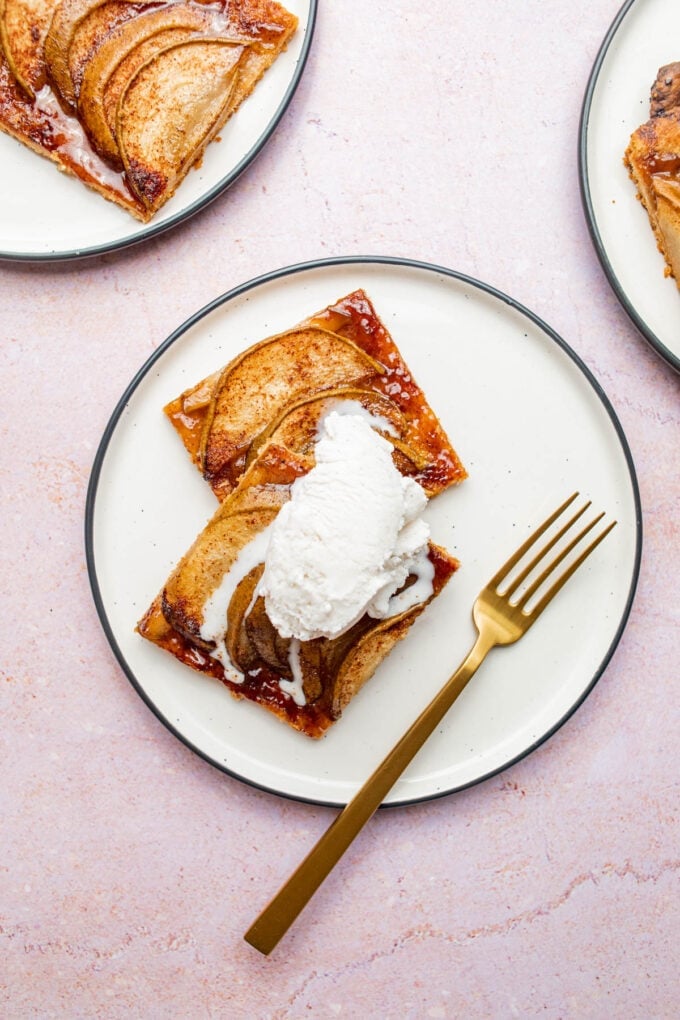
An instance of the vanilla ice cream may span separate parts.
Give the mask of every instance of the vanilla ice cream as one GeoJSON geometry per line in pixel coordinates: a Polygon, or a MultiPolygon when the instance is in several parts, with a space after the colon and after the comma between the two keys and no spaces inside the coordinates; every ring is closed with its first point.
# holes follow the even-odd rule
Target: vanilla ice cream
{"type": "Polygon", "coordinates": [[[425,601],[432,593],[433,568],[428,556],[429,527],[420,517],[428,501],[420,484],[400,474],[393,463],[391,444],[374,430],[365,416],[330,413],[323,420],[315,450],[315,468],[293,483],[290,501],[283,506],[271,527],[264,572],[257,590],[264,596],[268,616],[280,635],[305,641],[320,637],[336,637],[366,613],[378,619],[391,617],[425,601]],[[416,582],[396,595],[410,574],[416,575],[416,582]]]}

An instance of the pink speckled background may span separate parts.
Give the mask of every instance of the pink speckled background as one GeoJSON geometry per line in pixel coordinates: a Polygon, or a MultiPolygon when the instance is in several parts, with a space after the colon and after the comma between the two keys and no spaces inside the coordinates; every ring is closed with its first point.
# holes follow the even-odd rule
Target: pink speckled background
{"type": "Polygon", "coordinates": [[[180,229],[121,254],[63,266],[0,265],[2,445],[0,455],[2,521],[0,675],[0,1016],[9,1018],[507,1018],[671,1018],[678,1009],[678,770],[679,380],[638,335],[611,293],[589,240],[580,204],[576,164],[578,118],[586,79],[619,0],[470,2],[345,1],[321,4],[315,41],[302,83],[273,140],[231,191],[180,229]],[[329,254],[397,254],[447,264],[508,292],[548,321],[580,354],[607,391],[627,434],[638,471],[644,513],[645,545],[639,588],[627,630],[603,678],[573,718],[544,747],[502,775],[452,798],[378,814],[274,955],[265,960],[241,940],[253,917],[334,816],[332,811],[267,796],[213,770],[170,735],[140,700],[113,659],[93,606],[84,562],[83,517],[87,479],[100,435],[125,384],[166,335],[203,304],[241,281],[280,266],[329,254]]]}

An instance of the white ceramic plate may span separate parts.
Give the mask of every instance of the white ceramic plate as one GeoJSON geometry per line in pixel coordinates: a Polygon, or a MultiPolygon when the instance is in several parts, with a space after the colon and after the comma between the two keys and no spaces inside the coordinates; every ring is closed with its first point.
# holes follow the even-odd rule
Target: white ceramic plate
{"type": "Polygon", "coordinates": [[[649,116],[650,89],[659,68],[680,58],[680,7],[675,0],[627,0],[611,27],[598,54],[585,95],[580,130],[580,171],[583,202],[592,238],[606,274],[616,294],[635,325],[663,358],[676,369],[680,371],[680,294],[673,279],[664,277],[665,262],[658,250],[646,213],[636,197],[636,190],[622,161],[630,136],[649,116]]]}
{"type": "Polygon", "coordinates": [[[202,310],[164,343],[135,377],[115,410],[96,457],[88,497],[86,534],[90,577],[102,623],[124,670],[147,702],[172,731],[214,765],[257,786],[297,799],[343,805],[468,652],[475,635],[469,611],[480,588],[528,532],[576,488],[620,523],[520,644],[495,651],[389,796],[388,803],[402,804],[457,790],[499,771],[538,745],[570,715],[601,674],[625,625],[637,578],[641,540],[638,492],[628,446],[607,399],[579,360],[550,329],[505,296],[447,270],[415,263],[370,258],[328,261],[289,268],[243,285],[202,310]],[[358,287],[365,288],[468,467],[470,479],[433,500],[428,510],[433,537],[461,559],[461,569],[320,742],[293,731],[253,703],[234,700],[221,683],[201,677],[140,637],[133,630],[173,566],[213,512],[216,503],[161,410],[172,397],[263,337],[281,331],[358,287]]]}
{"type": "Polygon", "coordinates": [[[259,153],[275,129],[293,95],[301,76],[311,42],[318,0],[285,0],[285,6],[299,18],[299,27],[285,50],[222,131],[220,143],[208,146],[200,168],[191,170],[177,191],[149,224],[140,224],[132,216],[89,189],[76,179],[59,172],[54,164],[38,156],[16,140],[0,132],[0,259],[37,261],[70,259],[117,250],[165,231],[196,213],[230,186],[259,153]]]}

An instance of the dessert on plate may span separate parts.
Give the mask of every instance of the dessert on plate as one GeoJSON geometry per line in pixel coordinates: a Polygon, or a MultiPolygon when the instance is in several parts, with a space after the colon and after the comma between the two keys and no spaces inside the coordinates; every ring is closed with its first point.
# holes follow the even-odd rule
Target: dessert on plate
{"type": "Polygon", "coordinates": [[[192,166],[196,165],[209,144],[285,48],[298,20],[275,0],[141,0],[0,0],[0,128],[146,223],[173,194],[192,166]]]}
{"type": "Polygon", "coordinates": [[[630,175],[637,188],[639,198],[645,208],[660,251],[666,260],[665,274],[673,276],[680,287],[680,63],[676,62],[660,68],[651,90],[650,103],[650,119],[640,126],[631,137],[624,159],[630,175]]]}
{"type": "Polygon", "coordinates": [[[358,403],[369,413],[386,418],[397,463],[402,473],[412,475],[431,497],[466,476],[464,468],[397,347],[363,290],[356,290],[288,331],[257,343],[222,368],[185,391],[166,406],[165,411],[194,462],[220,499],[228,494],[260,446],[273,439],[303,453],[312,444],[320,417],[341,400],[358,403]]]}
{"type": "Polygon", "coordinates": [[[363,291],[357,291],[291,330],[255,344],[228,365],[176,398],[166,410],[189,452],[221,501],[214,515],[173,570],[137,628],[140,634],[194,669],[222,681],[235,697],[253,700],[308,736],[319,737],[329,728],[458,567],[455,558],[431,541],[423,514],[429,497],[466,477],[463,466],[394,343],[363,291]]]}

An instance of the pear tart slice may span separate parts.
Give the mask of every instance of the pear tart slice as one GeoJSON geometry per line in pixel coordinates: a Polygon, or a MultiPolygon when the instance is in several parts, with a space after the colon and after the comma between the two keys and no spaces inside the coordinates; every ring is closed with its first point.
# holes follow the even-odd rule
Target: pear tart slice
{"type": "Polygon", "coordinates": [[[380,430],[393,443],[398,470],[414,477],[430,496],[467,477],[463,465],[394,342],[363,290],[357,290],[285,333],[265,339],[173,400],[165,410],[189,453],[220,500],[228,495],[264,443],[273,440],[295,452],[304,452],[312,442],[321,417],[331,409],[360,407],[380,421],[380,430]]]}
{"type": "Polygon", "coordinates": [[[674,277],[680,288],[680,63],[673,63],[660,68],[651,90],[650,103],[650,119],[633,133],[624,157],[624,162],[637,189],[638,197],[646,211],[659,249],[666,262],[665,275],[674,277]]]}
{"type": "MultiPolygon", "coordinates": [[[[141,636],[169,652],[192,669],[220,680],[237,699],[253,700],[305,735],[318,738],[331,726],[432,599],[439,594],[458,566],[456,559],[430,541],[427,554],[433,575],[431,595],[420,603],[383,620],[364,615],[339,637],[296,642],[279,634],[269,620],[263,598],[257,594],[268,528],[290,495],[291,484],[312,466],[312,460],[270,442],[263,448],[173,572],[137,628],[141,636]]],[[[410,576],[404,588],[416,579],[410,576]]]]}
{"type": "Polygon", "coordinates": [[[51,161],[146,223],[171,196],[191,167],[199,162],[207,146],[285,48],[297,25],[297,18],[274,0],[55,0],[0,0],[0,129],[51,161]]]}

